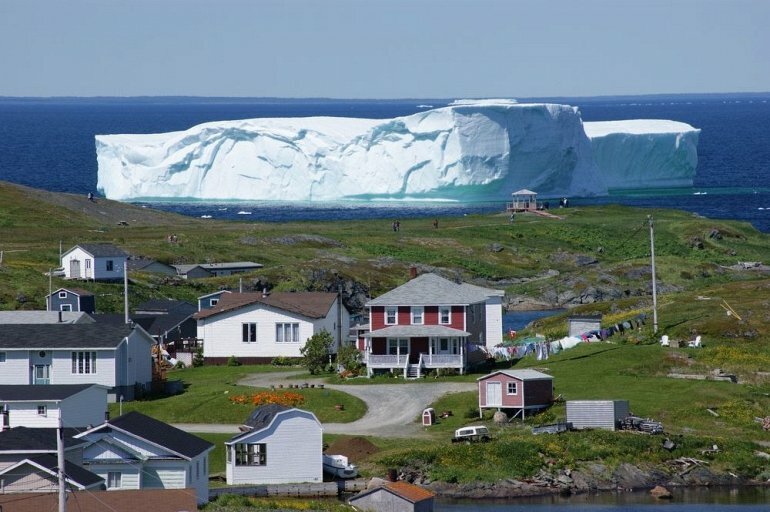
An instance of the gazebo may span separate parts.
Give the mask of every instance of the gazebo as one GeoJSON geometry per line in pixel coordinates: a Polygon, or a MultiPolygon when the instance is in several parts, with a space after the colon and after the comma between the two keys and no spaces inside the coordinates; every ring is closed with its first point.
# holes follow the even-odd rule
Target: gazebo
{"type": "Polygon", "coordinates": [[[512,193],[512,202],[507,205],[507,210],[511,212],[536,211],[538,210],[536,198],[537,193],[527,189],[522,189],[512,193]]]}

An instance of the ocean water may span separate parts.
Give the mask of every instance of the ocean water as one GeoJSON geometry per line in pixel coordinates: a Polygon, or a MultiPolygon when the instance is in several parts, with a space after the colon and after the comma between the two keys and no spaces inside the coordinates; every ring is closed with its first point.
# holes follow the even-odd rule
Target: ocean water
{"type": "MultiPolygon", "coordinates": [[[[450,100],[311,100],[188,98],[149,98],[44,99],[26,98],[0,98],[0,179],[47,190],[85,194],[96,189],[97,169],[94,138],[96,134],[164,132],[182,130],[203,122],[260,117],[338,116],[384,118],[411,114],[428,108],[446,105],[450,100]]],[[[652,208],[677,208],[710,217],[745,220],[764,232],[770,232],[770,93],[763,94],[589,98],[541,98],[533,100],[562,102],[578,106],[586,121],[645,118],[671,119],[686,122],[701,129],[697,174],[693,189],[641,191],[596,198],[570,198],[573,205],[617,203],[652,208]]],[[[331,204],[266,202],[246,203],[160,202],[148,206],[192,216],[254,221],[281,221],[327,219],[383,219],[455,216],[502,211],[503,203],[337,203],[331,204]]]]}

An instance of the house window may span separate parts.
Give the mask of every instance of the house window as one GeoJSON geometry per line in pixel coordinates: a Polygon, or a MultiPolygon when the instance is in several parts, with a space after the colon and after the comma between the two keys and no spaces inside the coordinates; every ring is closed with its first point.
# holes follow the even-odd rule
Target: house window
{"type": "Polygon", "coordinates": [[[249,323],[242,323],[242,342],[257,342],[257,323],[253,322],[249,323]]]}
{"type": "Polygon", "coordinates": [[[60,311],[66,312],[71,311],[72,311],[72,305],[70,304],[61,304],[60,307],[60,311]]]}
{"type": "Polygon", "coordinates": [[[397,325],[397,307],[385,307],[385,325],[397,325]]]}
{"type": "Polygon", "coordinates": [[[299,342],[299,323],[276,323],[276,342],[280,343],[283,342],[299,342]]]}
{"type": "Polygon", "coordinates": [[[451,324],[451,307],[439,307],[439,320],[440,324],[445,325],[451,324]]]}
{"type": "Polygon", "coordinates": [[[517,393],[517,382],[513,381],[507,383],[507,394],[510,395],[516,395],[517,393]]]}
{"type": "Polygon", "coordinates": [[[409,339],[405,338],[387,338],[387,345],[388,355],[409,354],[409,339]]]}
{"type": "Polygon", "coordinates": [[[67,292],[65,291],[61,291],[58,293],[58,297],[62,299],[67,298],[67,292]]]}
{"type": "Polygon", "coordinates": [[[38,405],[37,408],[37,414],[40,416],[47,416],[47,406],[45,405],[38,405]]]}
{"type": "Polygon", "coordinates": [[[218,304],[219,300],[218,298],[213,298],[211,299],[210,300],[210,306],[216,306],[218,304]]]}
{"type": "Polygon", "coordinates": [[[72,365],[71,372],[73,374],[96,374],[96,351],[91,351],[89,352],[71,352],[71,361],[72,365]]]}
{"type": "Polygon", "coordinates": [[[114,271],[114,265],[113,260],[107,260],[106,263],[106,271],[110,272],[114,271]]]}
{"type": "Polygon", "coordinates": [[[90,269],[91,267],[91,259],[85,259],[85,267],[86,269],[90,269]]]}
{"type": "Polygon", "coordinates": [[[411,308],[412,322],[413,325],[422,325],[424,322],[424,308],[420,306],[414,306],[411,308]]]}
{"type": "Polygon", "coordinates": [[[121,488],[121,472],[113,471],[109,471],[107,477],[107,488],[112,489],[121,488]]]}
{"type": "Polygon", "coordinates": [[[235,445],[235,466],[261,466],[266,465],[266,444],[264,443],[249,444],[243,443],[239,443],[235,445]]]}
{"type": "Polygon", "coordinates": [[[6,362],[6,353],[4,352],[0,352],[0,363],[2,363],[6,362]]]}

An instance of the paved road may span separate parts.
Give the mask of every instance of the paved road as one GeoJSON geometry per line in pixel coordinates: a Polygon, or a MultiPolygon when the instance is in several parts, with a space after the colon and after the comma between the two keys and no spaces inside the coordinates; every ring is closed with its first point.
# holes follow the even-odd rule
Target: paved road
{"type": "MultiPolygon", "coordinates": [[[[366,403],[368,410],[362,418],[350,423],[323,423],[324,432],[337,434],[370,435],[384,437],[414,437],[426,434],[417,420],[424,409],[444,394],[476,390],[475,383],[462,382],[454,383],[423,383],[417,384],[332,385],[326,384],[327,388],[338,390],[360,398],[366,403]]],[[[289,372],[253,374],[241,380],[238,384],[258,387],[268,387],[302,372],[289,372]]],[[[178,428],[192,432],[223,433],[238,433],[237,425],[198,424],[174,424],[178,428]]],[[[312,383],[321,383],[321,379],[314,381],[302,381],[312,383]]]]}

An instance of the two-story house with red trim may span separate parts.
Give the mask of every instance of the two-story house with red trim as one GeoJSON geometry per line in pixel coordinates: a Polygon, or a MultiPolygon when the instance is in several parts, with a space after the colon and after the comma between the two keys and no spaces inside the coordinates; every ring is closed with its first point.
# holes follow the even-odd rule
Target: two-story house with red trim
{"type": "Polygon", "coordinates": [[[483,348],[493,346],[502,342],[502,299],[505,292],[464,283],[457,283],[429,273],[421,275],[367,303],[370,321],[369,332],[359,339],[359,348],[363,353],[369,377],[378,371],[403,372],[405,377],[418,377],[428,370],[442,368],[453,368],[463,372],[474,358],[485,359],[483,348]]]}

